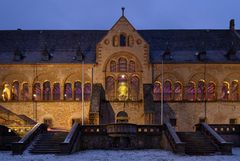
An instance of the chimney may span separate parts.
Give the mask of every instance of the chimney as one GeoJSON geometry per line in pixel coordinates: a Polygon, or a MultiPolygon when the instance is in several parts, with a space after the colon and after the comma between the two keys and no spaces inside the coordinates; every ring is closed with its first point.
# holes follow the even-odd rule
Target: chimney
{"type": "Polygon", "coordinates": [[[235,29],[235,23],[234,19],[231,19],[230,22],[230,26],[229,27],[230,31],[234,31],[235,29]]]}

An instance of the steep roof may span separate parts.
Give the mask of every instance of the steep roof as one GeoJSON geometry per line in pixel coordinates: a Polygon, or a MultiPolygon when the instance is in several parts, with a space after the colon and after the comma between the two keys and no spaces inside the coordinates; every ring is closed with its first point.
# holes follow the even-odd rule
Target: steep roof
{"type": "MultiPolygon", "coordinates": [[[[82,63],[75,59],[77,47],[80,46],[84,56],[85,63],[93,64],[96,60],[96,45],[106,34],[108,30],[16,30],[8,31],[0,31],[0,64],[8,64],[15,63],[13,64],[32,63],[82,63]],[[18,48],[24,53],[25,59],[18,61],[14,60],[14,52],[18,48]],[[45,45],[52,57],[49,61],[42,60],[42,53],[45,45]]],[[[171,54],[171,59],[164,60],[165,63],[201,63],[196,54],[205,48],[206,52],[206,61],[210,63],[234,63],[240,61],[240,39],[235,32],[228,30],[138,30],[139,34],[149,43],[150,49],[150,63],[160,63],[163,55],[168,48],[171,54]],[[233,45],[236,49],[236,59],[230,61],[226,56],[226,54],[233,45]]],[[[240,34],[239,30],[235,31],[240,34]]]]}

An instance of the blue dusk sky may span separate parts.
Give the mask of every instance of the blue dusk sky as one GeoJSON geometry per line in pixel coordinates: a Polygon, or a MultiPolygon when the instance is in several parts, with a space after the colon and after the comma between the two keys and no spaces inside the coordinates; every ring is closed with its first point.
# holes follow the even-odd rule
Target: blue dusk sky
{"type": "Polygon", "coordinates": [[[0,0],[0,30],[4,30],[8,29],[13,30],[20,28],[25,30],[34,29],[74,29],[78,30],[83,29],[98,29],[103,30],[110,29],[111,27],[121,15],[121,7],[125,6],[125,15],[134,26],[137,29],[227,29],[229,26],[229,19],[235,19],[236,28],[240,29],[240,0],[0,0]]]}

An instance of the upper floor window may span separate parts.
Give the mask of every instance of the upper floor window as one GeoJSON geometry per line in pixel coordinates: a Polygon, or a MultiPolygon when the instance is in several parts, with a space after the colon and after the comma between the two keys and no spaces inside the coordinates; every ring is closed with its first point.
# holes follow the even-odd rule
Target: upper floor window
{"type": "Polygon", "coordinates": [[[169,101],[171,100],[172,96],[172,85],[171,81],[167,80],[166,82],[165,80],[163,91],[164,89],[164,100],[169,101]]]}
{"type": "Polygon", "coordinates": [[[118,35],[115,35],[113,38],[113,46],[117,47],[119,43],[119,39],[118,35]]]}
{"type": "Polygon", "coordinates": [[[215,83],[211,82],[208,84],[207,91],[207,99],[210,101],[212,101],[216,99],[216,87],[215,83]]]}
{"type": "Polygon", "coordinates": [[[84,100],[86,101],[90,101],[91,91],[91,84],[90,83],[86,83],[84,86],[84,100]]]}
{"type": "Polygon", "coordinates": [[[116,62],[112,60],[110,63],[110,72],[116,72],[116,62]]]}
{"type": "Polygon", "coordinates": [[[231,83],[231,91],[230,92],[231,96],[231,100],[235,101],[238,100],[239,95],[238,90],[238,82],[239,81],[235,80],[231,83]]]}
{"type": "Polygon", "coordinates": [[[58,83],[54,83],[53,88],[53,100],[60,100],[60,84],[58,83]]]}
{"type": "Polygon", "coordinates": [[[33,86],[33,100],[37,101],[35,100],[41,100],[41,84],[39,83],[35,83],[33,86]]]}
{"type": "Polygon", "coordinates": [[[72,84],[70,83],[65,83],[64,88],[64,99],[67,100],[72,100],[72,84]]]}
{"type": "Polygon", "coordinates": [[[3,101],[10,101],[11,99],[11,94],[10,85],[8,84],[4,84],[4,88],[2,92],[2,97],[3,101]]]}
{"type": "Polygon", "coordinates": [[[159,82],[155,82],[153,88],[153,100],[158,101],[156,100],[161,100],[161,91],[162,91],[161,87],[161,83],[159,82]]]}
{"type": "Polygon", "coordinates": [[[195,83],[193,82],[189,82],[186,88],[186,99],[190,101],[195,101],[196,97],[196,92],[195,83]]]}
{"type": "Polygon", "coordinates": [[[120,58],[119,61],[119,71],[122,72],[127,72],[127,60],[124,58],[120,58]]]}
{"type": "Polygon", "coordinates": [[[222,91],[221,98],[223,100],[228,100],[229,99],[229,95],[230,91],[229,90],[229,86],[228,82],[224,82],[222,87],[222,91]]]}
{"type": "Polygon", "coordinates": [[[81,82],[78,81],[74,83],[74,100],[81,101],[82,99],[82,91],[81,82]]]}
{"type": "Polygon", "coordinates": [[[176,82],[175,84],[174,82],[174,96],[173,96],[175,101],[179,101],[182,100],[182,84],[180,82],[176,82]]]}
{"type": "Polygon", "coordinates": [[[106,90],[108,97],[110,100],[115,98],[115,81],[113,77],[112,76],[108,76],[110,77],[107,77],[106,82],[106,90]]]}
{"type": "Polygon", "coordinates": [[[205,81],[204,80],[200,80],[198,83],[197,90],[197,99],[198,101],[202,101],[205,100],[205,81]]]}
{"type": "Polygon", "coordinates": [[[50,83],[51,82],[47,81],[43,83],[43,100],[50,100],[51,98],[51,90],[50,83]]]}
{"type": "Polygon", "coordinates": [[[21,96],[22,94],[22,99],[25,101],[29,100],[29,87],[28,83],[24,83],[22,87],[21,96]]]}
{"type": "Polygon", "coordinates": [[[129,63],[129,72],[135,72],[135,62],[131,60],[129,63]]]}
{"type": "Polygon", "coordinates": [[[120,34],[120,45],[121,47],[126,46],[126,36],[124,34],[120,34]]]}

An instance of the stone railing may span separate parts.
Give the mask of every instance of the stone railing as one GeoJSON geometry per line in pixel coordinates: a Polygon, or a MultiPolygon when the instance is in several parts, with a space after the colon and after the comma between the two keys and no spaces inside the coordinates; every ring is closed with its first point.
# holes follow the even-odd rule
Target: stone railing
{"type": "Polygon", "coordinates": [[[64,143],[63,141],[60,145],[60,148],[61,154],[71,154],[71,153],[76,151],[76,148],[75,143],[78,143],[77,139],[79,138],[77,137],[81,137],[79,135],[81,134],[80,127],[79,123],[74,123],[73,127],[72,127],[70,132],[68,134],[64,141],[64,143]]]}
{"type": "Polygon", "coordinates": [[[12,144],[12,153],[15,154],[22,154],[23,152],[28,146],[35,137],[39,134],[45,131],[47,131],[47,126],[48,125],[44,124],[37,123],[21,140],[12,144]]]}
{"type": "Polygon", "coordinates": [[[177,134],[175,130],[170,123],[166,123],[164,124],[165,130],[165,134],[170,145],[175,153],[184,154],[185,154],[185,143],[181,141],[177,134]]]}
{"type": "Polygon", "coordinates": [[[240,125],[238,124],[210,124],[209,126],[216,132],[221,135],[222,134],[239,134],[240,136],[240,125]]]}
{"type": "Polygon", "coordinates": [[[217,144],[217,146],[222,154],[232,154],[232,144],[231,142],[227,142],[216,132],[207,124],[205,123],[201,123],[196,125],[196,130],[201,132],[202,133],[206,136],[210,138],[211,138],[211,139],[216,146],[217,144]]]}
{"type": "Polygon", "coordinates": [[[107,133],[110,136],[114,137],[121,136],[125,136],[136,135],[137,131],[137,125],[135,124],[124,123],[120,123],[118,124],[112,124],[106,125],[107,133]]]}
{"type": "Polygon", "coordinates": [[[162,133],[163,127],[160,125],[137,125],[137,134],[141,134],[154,135],[161,135],[162,133]]]}

